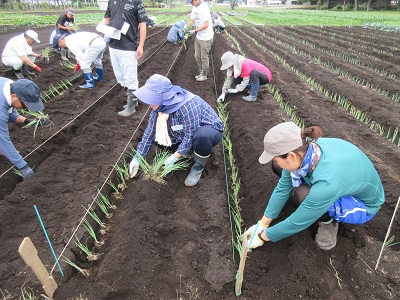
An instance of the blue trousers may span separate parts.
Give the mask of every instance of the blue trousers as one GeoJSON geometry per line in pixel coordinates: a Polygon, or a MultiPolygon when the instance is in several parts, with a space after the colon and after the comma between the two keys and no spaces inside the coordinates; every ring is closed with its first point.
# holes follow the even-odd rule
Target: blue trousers
{"type": "Polygon", "coordinates": [[[200,156],[204,157],[208,157],[211,153],[214,146],[221,142],[222,138],[222,132],[213,128],[209,125],[204,125],[206,126],[199,127],[196,131],[193,136],[193,148],[194,152],[200,156]]]}
{"type": "Polygon", "coordinates": [[[336,200],[330,207],[327,212],[329,216],[333,218],[335,221],[350,224],[363,224],[372,219],[376,214],[367,214],[366,208],[363,202],[357,198],[352,196],[344,196],[336,200]]]}
{"type": "MultiPolygon", "coordinates": [[[[222,138],[222,132],[213,128],[213,127],[209,125],[205,125],[198,128],[195,132],[193,136],[193,140],[192,147],[193,151],[200,156],[204,157],[208,157],[211,153],[214,146],[221,142],[222,138]]],[[[169,147],[163,146],[155,142],[154,143],[157,147],[161,149],[167,149],[173,152],[178,148],[180,143],[174,144],[169,147]]]]}

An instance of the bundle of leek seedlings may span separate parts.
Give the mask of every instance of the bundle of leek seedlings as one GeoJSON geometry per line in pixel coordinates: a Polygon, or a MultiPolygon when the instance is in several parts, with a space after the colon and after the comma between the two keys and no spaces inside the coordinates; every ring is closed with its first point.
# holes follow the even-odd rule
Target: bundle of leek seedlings
{"type": "Polygon", "coordinates": [[[166,150],[157,150],[152,164],[149,164],[141,154],[137,152],[137,150],[131,147],[132,152],[129,156],[134,157],[138,160],[140,168],[143,172],[143,180],[153,180],[157,182],[162,184],[166,184],[165,177],[169,174],[174,171],[183,170],[189,167],[190,163],[189,159],[183,158],[180,159],[171,166],[166,167],[165,162],[170,155],[171,155],[170,151],[166,150]]]}

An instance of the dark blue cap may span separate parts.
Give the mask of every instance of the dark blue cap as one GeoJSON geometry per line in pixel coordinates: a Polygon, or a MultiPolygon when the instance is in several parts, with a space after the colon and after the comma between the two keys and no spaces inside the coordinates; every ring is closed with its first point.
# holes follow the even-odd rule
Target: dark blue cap
{"type": "Polygon", "coordinates": [[[58,44],[60,39],[61,39],[66,35],[64,34],[58,34],[54,36],[53,40],[52,47],[55,49],[59,48],[58,44]]]}
{"type": "Polygon", "coordinates": [[[40,111],[44,109],[44,105],[40,98],[40,90],[38,86],[32,81],[27,79],[20,79],[12,82],[12,88],[11,92],[17,96],[20,100],[24,102],[28,109],[32,111],[40,111]]]}

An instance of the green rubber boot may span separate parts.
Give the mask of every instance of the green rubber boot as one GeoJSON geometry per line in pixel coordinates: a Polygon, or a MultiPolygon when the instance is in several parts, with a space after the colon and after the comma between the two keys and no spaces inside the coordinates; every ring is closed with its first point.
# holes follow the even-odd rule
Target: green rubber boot
{"type": "Polygon", "coordinates": [[[194,186],[198,183],[201,177],[203,171],[207,162],[209,156],[205,157],[202,157],[195,153],[194,154],[194,162],[195,162],[191,169],[191,170],[185,181],[185,185],[189,187],[194,186]]]}

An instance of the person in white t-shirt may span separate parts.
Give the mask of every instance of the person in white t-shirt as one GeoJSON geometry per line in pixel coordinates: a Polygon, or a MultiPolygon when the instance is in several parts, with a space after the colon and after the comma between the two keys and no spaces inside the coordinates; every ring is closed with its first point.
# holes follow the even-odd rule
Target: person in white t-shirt
{"type": "Polygon", "coordinates": [[[196,80],[200,82],[208,80],[207,78],[209,67],[209,52],[213,43],[214,34],[210,11],[207,3],[202,0],[186,0],[186,3],[191,3],[193,7],[192,6],[191,18],[187,25],[189,29],[194,23],[195,28],[188,33],[192,34],[196,33],[195,46],[195,59],[199,69],[200,74],[195,76],[196,80]]]}

